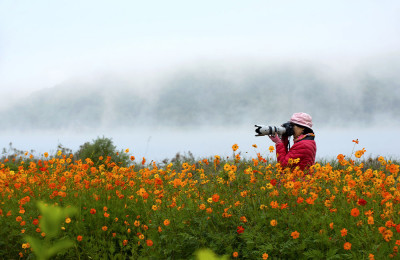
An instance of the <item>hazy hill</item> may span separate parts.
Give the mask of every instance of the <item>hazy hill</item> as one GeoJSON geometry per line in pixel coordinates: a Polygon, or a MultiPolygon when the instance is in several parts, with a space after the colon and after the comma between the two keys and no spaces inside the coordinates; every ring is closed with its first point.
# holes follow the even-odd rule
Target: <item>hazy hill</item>
{"type": "Polygon", "coordinates": [[[86,84],[78,83],[67,83],[33,93],[29,97],[0,110],[0,128],[4,130],[61,129],[88,129],[104,127],[112,128],[146,126],[150,127],[167,126],[179,126],[196,127],[200,125],[222,126],[227,125],[231,126],[257,123],[272,124],[287,121],[293,112],[303,111],[311,114],[315,122],[320,126],[333,125],[356,125],[383,124],[398,125],[396,119],[400,117],[400,84],[397,77],[377,76],[362,72],[348,80],[335,80],[322,76],[313,68],[286,68],[274,68],[242,71],[239,78],[212,70],[200,71],[195,70],[177,73],[160,82],[150,91],[142,91],[149,86],[136,83],[113,79],[86,84]]]}

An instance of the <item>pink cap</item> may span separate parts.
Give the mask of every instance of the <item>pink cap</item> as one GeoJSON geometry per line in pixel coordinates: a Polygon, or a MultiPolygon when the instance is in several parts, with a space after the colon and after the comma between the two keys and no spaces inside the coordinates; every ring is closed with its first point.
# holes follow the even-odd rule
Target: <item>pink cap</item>
{"type": "Polygon", "coordinates": [[[297,113],[294,113],[289,121],[295,124],[310,128],[311,129],[313,124],[312,123],[312,118],[309,114],[301,112],[297,113]]]}

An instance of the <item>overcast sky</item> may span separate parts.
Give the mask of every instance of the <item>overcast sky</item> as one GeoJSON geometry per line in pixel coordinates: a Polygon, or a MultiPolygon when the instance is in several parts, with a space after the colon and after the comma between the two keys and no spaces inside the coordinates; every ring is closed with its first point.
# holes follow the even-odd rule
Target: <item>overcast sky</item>
{"type": "Polygon", "coordinates": [[[178,66],[186,66],[204,62],[229,62],[234,63],[258,61],[270,61],[301,60],[327,62],[362,61],[371,57],[384,56],[388,57],[400,54],[400,0],[377,1],[361,0],[357,1],[339,0],[291,0],[262,1],[206,0],[198,1],[182,0],[138,1],[64,0],[0,0],[0,86],[2,93],[21,93],[54,86],[64,81],[79,77],[95,77],[104,73],[140,75],[144,73],[148,76],[178,66]]]}

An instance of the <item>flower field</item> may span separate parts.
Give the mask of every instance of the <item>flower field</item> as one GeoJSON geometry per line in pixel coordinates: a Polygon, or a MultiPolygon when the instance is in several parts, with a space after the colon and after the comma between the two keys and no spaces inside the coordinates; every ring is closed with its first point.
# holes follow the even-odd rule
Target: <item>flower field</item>
{"type": "Polygon", "coordinates": [[[255,158],[242,159],[239,148],[236,144],[232,147],[233,155],[228,158],[217,156],[195,160],[178,160],[160,163],[148,162],[143,158],[138,161],[126,150],[132,161],[127,168],[105,156],[95,163],[90,159],[76,161],[72,155],[58,153],[51,157],[46,153],[39,159],[29,155],[15,158],[6,158],[0,162],[0,259],[33,259],[38,250],[54,249],[53,259],[192,259],[197,249],[208,248],[218,255],[241,259],[378,259],[399,258],[398,249],[400,245],[400,202],[399,163],[383,157],[364,159],[364,147],[350,155],[338,155],[336,159],[329,162],[319,162],[312,166],[309,175],[297,169],[283,168],[276,161],[273,147],[260,149],[254,145],[255,158]],[[68,241],[68,246],[61,247],[59,241],[68,241]],[[50,216],[63,216],[58,221],[50,216]]]}

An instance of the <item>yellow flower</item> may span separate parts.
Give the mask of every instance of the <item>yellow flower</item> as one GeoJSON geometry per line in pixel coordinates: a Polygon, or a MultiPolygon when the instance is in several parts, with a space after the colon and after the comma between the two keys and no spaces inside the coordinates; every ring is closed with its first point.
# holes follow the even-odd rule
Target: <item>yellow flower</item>
{"type": "Polygon", "coordinates": [[[275,149],[273,146],[269,146],[269,150],[271,154],[275,149]]]}
{"type": "Polygon", "coordinates": [[[225,172],[226,171],[230,171],[231,169],[231,168],[229,164],[225,164],[224,167],[225,172]]]}
{"type": "Polygon", "coordinates": [[[270,183],[269,182],[266,186],[267,189],[272,189],[273,187],[274,186],[270,183]]]}
{"type": "Polygon", "coordinates": [[[277,225],[277,221],[274,219],[270,221],[271,226],[276,226],[277,225]]]}
{"type": "Polygon", "coordinates": [[[70,218],[66,218],[65,222],[67,223],[67,224],[71,222],[71,219],[70,218]]]}

